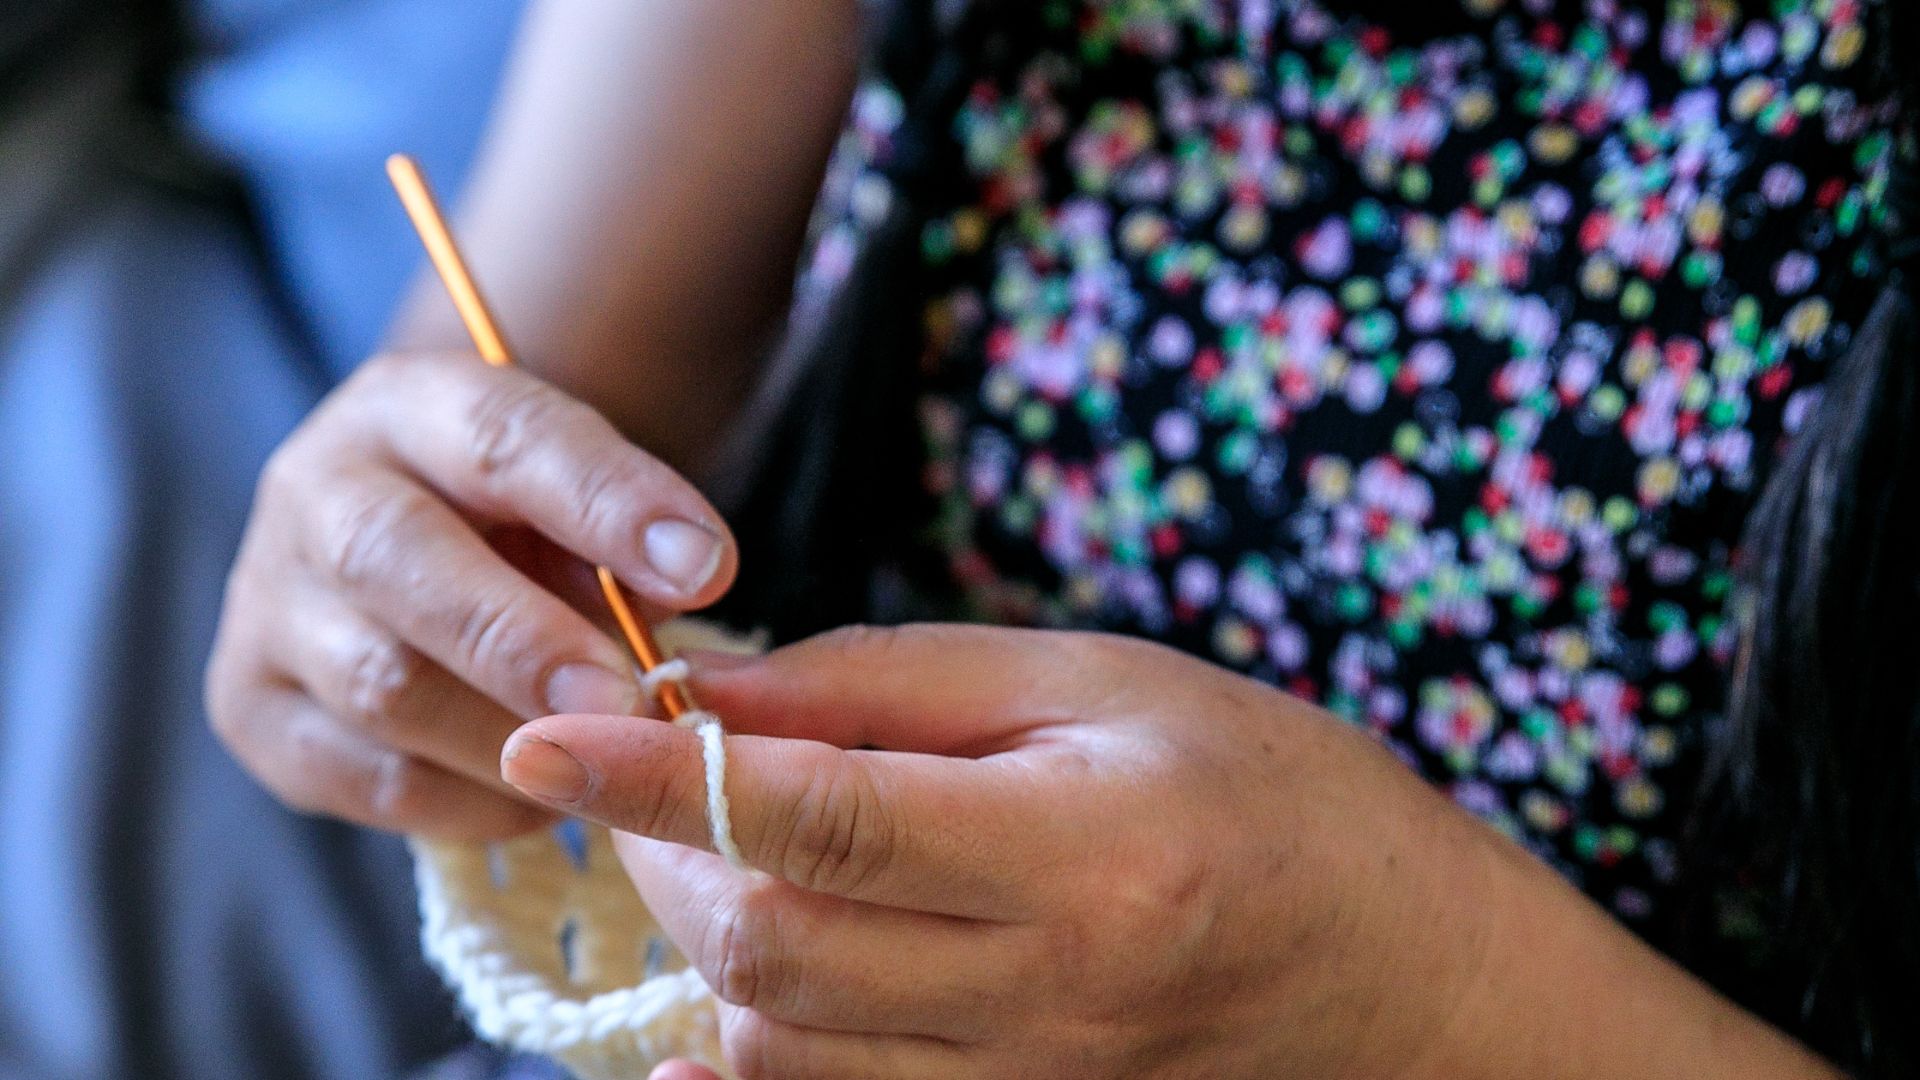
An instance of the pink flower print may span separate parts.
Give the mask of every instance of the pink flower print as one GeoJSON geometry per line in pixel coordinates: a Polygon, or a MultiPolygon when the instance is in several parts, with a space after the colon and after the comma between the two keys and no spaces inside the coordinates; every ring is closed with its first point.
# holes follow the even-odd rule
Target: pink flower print
{"type": "Polygon", "coordinates": [[[1346,380],[1345,397],[1348,405],[1355,413],[1364,415],[1378,411],[1387,398],[1387,383],[1379,369],[1371,364],[1360,364],[1351,370],[1346,380]]]}
{"type": "Polygon", "coordinates": [[[1792,251],[1783,256],[1776,265],[1774,276],[1775,287],[1784,296],[1793,296],[1805,292],[1817,279],[1820,265],[1813,256],[1803,251],[1792,251]]]}
{"type": "Polygon", "coordinates": [[[1367,462],[1359,471],[1357,490],[1363,505],[1384,510],[1393,518],[1414,523],[1424,522],[1433,512],[1433,494],[1429,482],[1410,471],[1393,459],[1381,458],[1367,462]]]}
{"type": "Polygon", "coordinates": [[[1806,194],[1806,177],[1798,167],[1786,162],[1776,162],[1763,173],[1759,187],[1761,193],[1768,203],[1777,208],[1784,208],[1798,202],[1806,194]]]}
{"type": "Polygon", "coordinates": [[[1352,264],[1352,242],[1350,228],[1343,218],[1331,218],[1300,240],[1298,257],[1304,270],[1321,280],[1334,280],[1346,275],[1352,264]]]}
{"type": "Polygon", "coordinates": [[[1714,435],[1709,445],[1708,457],[1712,464],[1724,474],[1735,479],[1740,487],[1744,488],[1750,485],[1753,460],[1753,437],[1751,432],[1744,428],[1733,428],[1714,435]]]}
{"type": "Polygon", "coordinates": [[[1184,367],[1191,359],[1195,345],[1195,339],[1192,329],[1177,315],[1162,316],[1155,324],[1146,342],[1146,354],[1160,364],[1171,367],[1184,367]]]}
{"type": "Polygon", "coordinates": [[[1392,727],[1404,717],[1407,707],[1406,695],[1396,687],[1383,685],[1375,688],[1367,695],[1367,719],[1377,728],[1384,729],[1392,727]]]}
{"type": "Polygon", "coordinates": [[[1697,639],[1685,626],[1677,627],[1662,634],[1656,639],[1653,656],[1654,662],[1661,670],[1676,671],[1688,665],[1699,652],[1699,644],[1697,639]]]}
{"type": "Polygon", "coordinates": [[[1454,356],[1452,350],[1441,341],[1425,340],[1416,344],[1408,351],[1401,375],[1402,382],[1411,384],[1407,389],[1417,386],[1437,386],[1443,384],[1452,374],[1454,367],[1454,356]]]}
{"type": "Polygon", "coordinates": [[[1416,728],[1424,745],[1443,756],[1458,770],[1470,767],[1480,747],[1486,743],[1493,733],[1496,710],[1483,691],[1462,676],[1447,681],[1433,680],[1423,685],[1420,694],[1420,705],[1416,718],[1416,728]]]}
{"type": "Polygon", "coordinates": [[[1497,788],[1481,780],[1462,780],[1449,788],[1449,794],[1458,805],[1481,818],[1493,820],[1509,813],[1502,797],[1497,788]]]}
{"type": "Polygon", "coordinates": [[[1026,384],[1039,394],[1054,401],[1065,400],[1085,382],[1087,367],[1083,350],[1068,342],[1049,341],[1024,345],[1013,355],[1014,370],[1026,384]]]}
{"type": "Polygon", "coordinates": [[[1197,556],[1190,556],[1180,561],[1173,573],[1173,595],[1178,602],[1196,608],[1209,608],[1218,602],[1221,594],[1221,576],[1219,568],[1211,559],[1197,556]]]}
{"type": "MultiPolygon", "coordinates": [[[[1600,670],[1587,673],[1580,679],[1576,693],[1585,712],[1599,725],[1624,724],[1631,725],[1633,709],[1627,686],[1622,678],[1611,672],[1600,670]]],[[[1633,730],[1637,739],[1637,726],[1633,730]]]]}
{"type": "Polygon", "coordinates": [[[1416,287],[1406,301],[1405,310],[1405,320],[1407,327],[1417,333],[1433,333],[1441,328],[1445,315],[1445,297],[1442,290],[1431,283],[1422,283],[1416,287]]]}
{"type": "Polygon", "coordinates": [[[1364,551],[1363,544],[1354,533],[1349,532],[1334,537],[1327,543],[1320,556],[1320,562],[1328,573],[1339,577],[1348,578],[1358,575],[1364,567],[1364,551]]]}
{"type": "Polygon", "coordinates": [[[1309,654],[1307,637],[1300,627],[1289,622],[1274,626],[1268,633],[1266,643],[1267,655],[1281,671],[1296,672],[1305,664],[1309,654]]]}
{"type": "Polygon", "coordinates": [[[1261,624],[1271,624],[1283,616],[1286,610],[1285,601],[1270,572],[1259,571],[1244,565],[1234,571],[1228,583],[1228,594],[1235,608],[1249,619],[1261,624]]]}
{"type": "Polygon", "coordinates": [[[1789,397],[1783,411],[1783,428],[1786,435],[1791,436],[1800,431],[1821,397],[1821,387],[1809,387],[1794,392],[1789,397]]]}
{"type": "Polygon", "coordinates": [[[1771,22],[1760,20],[1752,20],[1746,25],[1739,42],[1738,53],[1733,62],[1740,66],[1731,70],[1729,74],[1740,74],[1746,71],[1763,68],[1772,63],[1778,52],[1780,34],[1771,22]]]}
{"type": "Polygon", "coordinates": [[[1681,584],[1694,574],[1699,564],[1698,556],[1684,548],[1671,545],[1662,545],[1653,551],[1647,561],[1647,572],[1655,584],[1665,587],[1681,584]]]}
{"type": "Polygon", "coordinates": [[[1207,318],[1216,324],[1227,325],[1244,320],[1249,313],[1250,296],[1248,288],[1238,277],[1230,274],[1224,274],[1210,281],[1203,295],[1203,305],[1207,318]]]}
{"type": "Polygon", "coordinates": [[[1198,420],[1190,413],[1175,409],[1163,412],[1154,425],[1154,445],[1168,461],[1181,462],[1191,458],[1198,448],[1200,440],[1200,426],[1198,420]]]}
{"type": "Polygon", "coordinates": [[[1681,380],[1670,370],[1662,370],[1642,384],[1638,400],[1623,420],[1623,427],[1635,452],[1645,458],[1673,449],[1677,436],[1676,422],[1682,387],[1681,380]]]}
{"type": "Polygon", "coordinates": [[[1055,565],[1065,568],[1073,568],[1088,565],[1094,556],[1093,543],[1085,528],[1091,499],[1066,485],[1055,490],[1046,501],[1038,538],[1041,548],[1055,565]]]}
{"type": "Polygon", "coordinates": [[[1540,765],[1540,754],[1537,746],[1517,731],[1510,731],[1499,737],[1483,762],[1487,775],[1496,780],[1509,783],[1527,780],[1537,775],[1540,765]]]}
{"type": "Polygon", "coordinates": [[[1507,666],[1494,677],[1492,685],[1493,692],[1504,707],[1516,713],[1523,711],[1535,702],[1534,680],[1530,671],[1518,666],[1507,666]]]}
{"type": "Polygon", "coordinates": [[[1534,217],[1539,224],[1547,226],[1560,226],[1570,216],[1573,206],[1572,196],[1566,188],[1557,184],[1543,184],[1535,190],[1530,200],[1534,217]]]}
{"type": "Polygon", "coordinates": [[[1368,660],[1370,639],[1358,634],[1348,634],[1342,638],[1330,661],[1329,668],[1335,685],[1355,695],[1368,693],[1374,683],[1372,668],[1368,660]]]}

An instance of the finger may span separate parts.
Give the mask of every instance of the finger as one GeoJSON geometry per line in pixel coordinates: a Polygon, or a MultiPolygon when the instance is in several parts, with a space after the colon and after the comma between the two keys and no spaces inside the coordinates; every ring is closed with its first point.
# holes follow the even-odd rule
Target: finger
{"type": "MultiPolygon", "coordinates": [[[[1036,801],[1032,777],[1000,764],[917,755],[838,750],[822,743],[751,736],[727,737],[726,790],[732,836],[747,864],[807,889],[872,903],[972,918],[1015,919],[1027,914],[1042,877],[1069,857],[1036,801]]],[[[549,806],[625,831],[711,851],[703,742],[697,734],[666,724],[611,716],[567,715],[543,718],[524,727],[510,739],[502,759],[503,776],[518,789],[549,806]]]]}
{"type": "MultiPolygon", "coordinates": [[[[608,605],[595,567],[525,525],[482,524],[478,531],[484,542],[499,554],[507,564],[581,614],[611,640],[620,640],[621,634],[616,617],[608,605]]],[[[657,626],[679,613],[640,597],[632,597],[635,613],[650,626],[657,626]]]]}
{"type": "Polygon", "coordinates": [[[517,795],[499,776],[499,754],[506,740],[523,720],[457,678],[386,630],[329,597],[311,596],[292,605],[302,613],[296,627],[281,621],[271,631],[273,650],[293,679],[338,721],[378,742],[427,760],[500,791],[517,795]]]}
{"type": "Polygon", "coordinates": [[[450,840],[495,840],[520,835],[549,823],[554,815],[381,744],[336,722],[317,703],[291,687],[261,687],[242,708],[216,713],[216,730],[231,752],[276,796],[298,811],[339,818],[375,828],[450,840]]]}
{"type": "Polygon", "coordinates": [[[463,355],[413,355],[375,363],[365,390],[388,419],[380,428],[397,457],[438,490],[482,514],[529,524],[589,562],[605,565],[646,599],[680,610],[709,604],[723,593],[736,571],[737,552],[721,517],[690,483],[664,464],[634,446],[593,409],[521,370],[482,367],[463,355]]]}
{"type": "Polygon", "coordinates": [[[1021,984],[1001,926],[856,902],[805,890],[783,881],[734,871],[715,855],[628,834],[616,834],[616,847],[632,881],[663,929],[721,999],[778,1020],[813,1028],[871,1034],[915,1034],[968,1043],[981,1042],[1003,1025],[1005,986],[1021,984]]]}
{"type": "Polygon", "coordinates": [[[575,610],[516,571],[482,541],[472,528],[434,494],[391,472],[362,468],[329,481],[311,509],[315,521],[301,537],[312,572],[347,596],[359,610],[469,684],[522,718],[570,708],[628,714],[639,703],[639,690],[624,650],[575,610]]]}
{"type": "Polygon", "coordinates": [[[718,1007],[722,1048],[727,1060],[742,1077],[789,1080],[951,1080],[955,1077],[985,1075],[968,1049],[917,1036],[852,1034],[808,1029],[765,1017],[754,1011],[722,1002],[718,1007]]]}
{"type": "MultiPolygon", "coordinates": [[[[595,567],[525,525],[482,524],[478,531],[484,542],[512,567],[544,590],[556,596],[611,634],[617,633],[616,624],[604,598],[595,567]]],[[[658,606],[641,603],[650,619],[659,617],[662,613],[658,606]]]]}
{"type": "Polygon", "coordinates": [[[843,748],[866,747],[976,757],[1002,750],[1032,730],[1072,717],[1072,706],[1115,679],[1101,677],[1107,662],[1089,646],[1102,641],[1129,648],[1118,639],[1064,633],[925,623],[895,628],[852,627],[823,634],[754,659],[734,660],[704,654],[692,657],[693,688],[700,701],[740,732],[824,741],[843,748]]]}
{"type": "Polygon", "coordinates": [[[688,1061],[675,1060],[661,1064],[650,1073],[648,1080],[720,1080],[719,1075],[711,1070],[688,1061]]]}

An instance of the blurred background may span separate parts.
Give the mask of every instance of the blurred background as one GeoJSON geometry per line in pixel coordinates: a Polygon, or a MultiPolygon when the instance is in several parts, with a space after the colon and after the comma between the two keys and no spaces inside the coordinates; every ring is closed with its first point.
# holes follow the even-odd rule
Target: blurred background
{"type": "Polygon", "coordinates": [[[206,728],[200,702],[201,671],[257,467],[329,385],[373,348],[418,258],[416,244],[382,177],[383,156],[407,149],[456,197],[520,14],[519,0],[13,0],[0,7],[0,1078],[362,1078],[401,1075],[460,1047],[465,1033],[418,953],[408,865],[397,841],[289,814],[242,775],[206,728]]]}

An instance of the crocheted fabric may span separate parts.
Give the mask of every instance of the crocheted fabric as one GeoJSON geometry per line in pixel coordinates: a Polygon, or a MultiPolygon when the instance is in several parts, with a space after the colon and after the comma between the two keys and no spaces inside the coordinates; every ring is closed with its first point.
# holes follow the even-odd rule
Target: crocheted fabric
{"type": "MultiPolygon", "coordinates": [[[[583,1080],[634,1080],[667,1058],[690,1058],[730,1076],[720,1052],[713,994],[665,937],[619,865],[607,829],[573,822],[559,829],[494,844],[413,841],[425,954],[455,992],[475,1031],[489,1042],[514,1051],[552,1056],[583,1080]]],[[[715,847],[738,864],[727,827],[722,732],[712,713],[694,712],[681,721],[703,735],[715,847]]],[[[689,647],[757,652],[761,646],[709,625],[684,620],[658,628],[662,646],[670,652],[689,647]]]]}

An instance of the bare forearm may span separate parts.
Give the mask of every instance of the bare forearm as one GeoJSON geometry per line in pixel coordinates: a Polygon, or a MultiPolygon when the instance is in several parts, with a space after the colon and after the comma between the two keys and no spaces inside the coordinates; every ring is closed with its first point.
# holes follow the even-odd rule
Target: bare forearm
{"type": "MultiPolygon", "coordinates": [[[[459,232],[517,350],[543,376],[593,404],[642,445],[675,465],[696,469],[751,384],[759,350],[783,314],[807,216],[851,90],[857,62],[860,6],[855,0],[546,0],[531,9],[480,160],[459,210],[459,232]]],[[[395,325],[398,346],[446,347],[464,340],[439,289],[423,279],[395,325]]]]}
{"type": "Polygon", "coordinates": [[[1624,1077],[1684,1080],[1753,1080],[1838,1078],[1841,1074],[1783,1034],[1734,1005],[1638,939],[1525,854],[1489,836],[1489,883],[1479,895],[1496,910],[1487,927],[1483,972],[1423,1076],[1507,1080],[1551,1076],[1575,1080],[1624,1077]]]}

